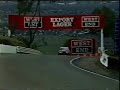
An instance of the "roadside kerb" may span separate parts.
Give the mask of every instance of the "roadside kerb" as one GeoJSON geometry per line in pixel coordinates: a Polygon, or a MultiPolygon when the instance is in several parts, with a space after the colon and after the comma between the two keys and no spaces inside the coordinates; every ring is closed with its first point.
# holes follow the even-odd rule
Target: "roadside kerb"
{"type": "Polygon", "coordinates": [[[113,80],[117,82],[119,82],[119,80],[114,79],[100,74],[87,70],[77,66],[73,64],[73,61],[80,59],[80,56],[79,56],[75,58],[71,60],[70,59],[70,64],[74,67],[78,69],[89,73],[103,77],[108,79],[113,80]]]}

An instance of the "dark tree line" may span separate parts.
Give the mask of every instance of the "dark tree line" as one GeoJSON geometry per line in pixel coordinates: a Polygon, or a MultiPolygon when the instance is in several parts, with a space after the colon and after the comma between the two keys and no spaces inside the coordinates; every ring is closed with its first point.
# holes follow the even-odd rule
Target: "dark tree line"
{"type": "Polygon", "coordinates": [[[105,24],[104,33],[105,37],[114,37],[115,23],[116,17],[115,12],[111,9],[105,6],[104,6],[100,8],[96,8],[92,13],[93,14],[99,14],[97,15],[101,14],[105,16],[105,24]]]}

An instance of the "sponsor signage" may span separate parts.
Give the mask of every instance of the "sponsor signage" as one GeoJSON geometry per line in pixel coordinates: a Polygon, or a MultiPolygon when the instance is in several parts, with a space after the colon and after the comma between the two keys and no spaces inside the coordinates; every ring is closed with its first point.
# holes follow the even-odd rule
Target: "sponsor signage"
{"type": "Polygon", "coordinates": [[[42,17],[24,17],[24,28],[42,28],[42,17]]]}
{"type": "Polygon", "coordinates": [[[80,26],[85,27],[100,27],[100,17],[98,16],[82,16],[82,20],[81,24],[83,24],[80,26]]]}
{"type": "Polygon", "coordinates": [[[83,40],[71,40],[71,53],[74,54],[90,54],[94,52],[94,43],[93,39],[87,39],[83,40]]]}
{"type": "Polygon", "coordinates": [[[52,27],[72,27],[73,26],[74,18],[75,17],[68,17],[70,18],[66,17],[63,17],[59,18],[50,18],[50,22],[52,23],[52,27]]]}
{"type": "Polygon", "coordinates": [[[66,16],[25,16],[13,15],[9,15],[9,26],[11,26],[15,28],[17,30],[27,30],[31,29],[38,30],[42,29],[43,30],[54,30],[58,29],[63,30],[83,29],[87,28],[96,29],[103,29],[105,24],[104,23],[104,16],[100,15],[82,15],[78,16],[80,15],[66,16]]]}
{"type": "Polygon", "coordinates": [[[70,50],[72,50],[72,53],[81,53],[79,54],[88,53],[92,53],[92,48],[90,47],[74,47],[70,50]]]}

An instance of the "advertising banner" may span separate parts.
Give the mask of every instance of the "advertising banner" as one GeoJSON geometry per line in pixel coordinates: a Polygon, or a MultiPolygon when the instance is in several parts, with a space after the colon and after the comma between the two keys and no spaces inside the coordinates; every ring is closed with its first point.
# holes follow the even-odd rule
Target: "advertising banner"
{"type": "Polygon", "coordinates": [[[65,16],[25,16],[13,15],[9,15],[9,25],[11,28],[15,28],[17,30],[28,30],[32,29],[35,30],[68,30],[83,29],[87,28],[94,29],[100,29],[104,28],[105,25],[104,20],[104,16],[100,15],[81,15],[65,16]]]}

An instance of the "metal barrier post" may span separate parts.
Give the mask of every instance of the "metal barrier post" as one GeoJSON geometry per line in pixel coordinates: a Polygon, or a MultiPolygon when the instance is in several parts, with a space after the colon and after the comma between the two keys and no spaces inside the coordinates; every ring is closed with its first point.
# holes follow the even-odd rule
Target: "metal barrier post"
{"type": "Polygon", "coordinates": [[[103,29],[101,29],[101,48],[102,54],[104,51],[104,38],[103,29]]]}

